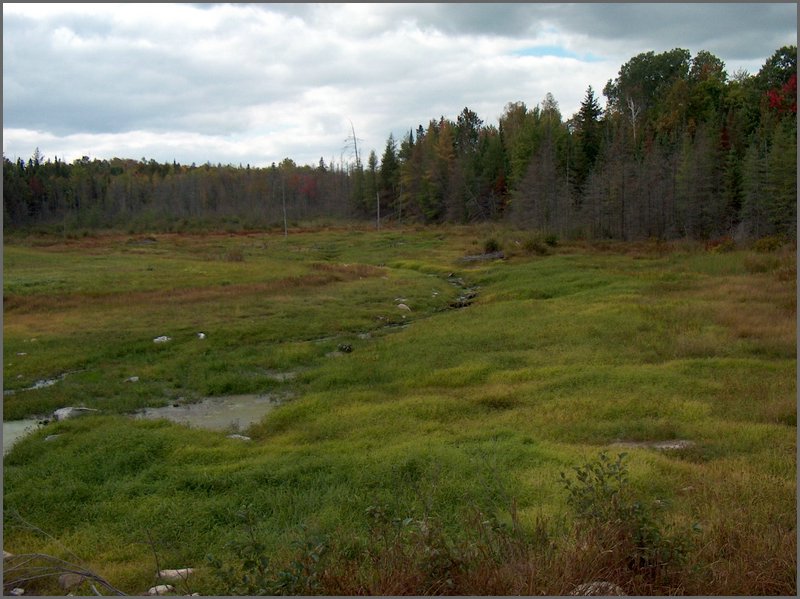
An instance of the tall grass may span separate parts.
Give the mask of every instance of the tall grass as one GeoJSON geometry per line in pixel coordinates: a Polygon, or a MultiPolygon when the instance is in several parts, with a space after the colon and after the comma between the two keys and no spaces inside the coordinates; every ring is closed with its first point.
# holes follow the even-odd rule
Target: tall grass
{"type": "MultiPolygon", "coordinates": [[[[4,360],[4,418],[44,415],[65,404],[98,407],[103,415],[49,424],[22,441],[4,458],[4,549],[16,554],[41,553],[76,561],[128,593],[140,593],[155,583],[156,560],[162,568],[198,567],[189,590],[222,595],[247,590],[295,594],[565,594],[592,580],[613,583],[629,594],[793,594],[796,590],[796,327],[794,255],[744,250],[713,254],[698,245],[554,243],[543,253],[525,251],[522,232],[484,226],[381,230],[340,229],[211,235],[161,234],[142,244],[140,236],[108,235],[69,240],[40,238],[6,240],[4,256],[4,360]],[[247,430],[250,443],[162,421],[134,421],[124,414],[138,408],[217,394],[291,392],[293,398],[247,430]],[[592,496],[595,507],[618,509],[592,520],[559,476],[588,466],[602,452],[626,452],[624,484],[605,471],[612,494],[592,496]],[[506,260],[463,262],[459,258],[480,253],[490,237],[504,249],[506,260]],[[467,287],[477,294],[467,309],[452,308],[467,287]],[[37,380],[62,376],[53,386],[27,391],[37,380]],[[165,333],[173,339],[164,345],[152,341],[165,333]],[[666,441],[681,441],[672,449],[658,449],[666,441]]],[[[60,593],[54,577],[28,584],[28,593],[60,593]]]]}

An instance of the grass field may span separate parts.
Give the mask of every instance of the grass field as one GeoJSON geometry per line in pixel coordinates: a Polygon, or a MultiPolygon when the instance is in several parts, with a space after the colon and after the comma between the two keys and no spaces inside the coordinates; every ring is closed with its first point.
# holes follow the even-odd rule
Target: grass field
{"type": "MultiPolygon", "coordinates": [[[[96,407],[102,414],[49,424],[17,444],[4,459],[4,549],[15,554],[42,553],[80,564],[134,595],[157,583],[158,568],[198,568],[177,590],[213,594],[562,594],[595,579],[618,584],[627,594],[795,595],[796,585],[796,248],[765,252],[744,248],[718,253],[692,243],[542,243],[525,232],[487,226],[372,230],[354,227],[274,232],[7,238],[4,247],[4,420],[45,415],[62,406],[96,407]],[[274,392],[292,397],[247,431],[250,443],[164,421],[135,421],[124,415],[141,408],[216,396],[274,392]],[[461,260],[494,245],[505,250],[504,260],[461,260]],[[57,381],[48,387],[28,389],[44,379],[57,381]]],[[[28,582],[28,594],[65,594],[52,576],[28,582]]],[[[6,582],[28,571],[6,565],[6,582]]]]}

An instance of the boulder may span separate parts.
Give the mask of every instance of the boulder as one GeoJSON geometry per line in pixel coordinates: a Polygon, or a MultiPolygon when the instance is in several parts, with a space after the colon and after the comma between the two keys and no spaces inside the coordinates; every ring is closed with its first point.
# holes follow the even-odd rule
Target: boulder
{"type": "Polygon", "coordinates": [[[79,574],[71,573],[64,573],[58,577],[59,586],[66,591],[71,590],[81,585],[85,579],[85,577],[79,574]]]}
{"type": "Polygon", "coordinates": [[[179,582],[184,581],[194,572],[194,568],[183,568],[179,569],[168,569],[159,571],[158,576],[161,579],[168,582],[179,582]]]}
{"type": "Polygon", "coordinates": [[[150,588],[144,595],[151,596],[157,596],[164,595],[171,592],[174,592],[174,586],[167,584],[162,584],[150,588]]]}
{"type": "Polygon", "coordinates": [[[410,307],[403,303],[401,303],[397,305],[397,308],[408,311],[411,311],[410,307]]]}
{"type": "Polygon", "coordinates": [[[81,416],[91,413],[100,411],[96,409],[81,407],[65,407],[57,409],[53,413],[53,420],[59,421],[81,416]]]}

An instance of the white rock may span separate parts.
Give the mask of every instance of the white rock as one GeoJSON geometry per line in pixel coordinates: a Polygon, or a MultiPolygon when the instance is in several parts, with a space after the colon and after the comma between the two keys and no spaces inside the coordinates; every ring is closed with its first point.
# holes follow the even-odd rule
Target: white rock
{"type": "Polygon", "coordinates": [[[171,569],[163,570],[158,573],[158,577],[165,581],[176,582],[184,581],[194,572],[194,568],[183,568],[179,569],[171,569]]]}
{"type": "Polygon", "coordinates": [[[65,407],[57,409],[53,413],[53,419],[57,421],[65,420],[67,419],[85,415],[92,412],[97,412],[100,410],[81,407],[65,407]]]}
{"type": "Polygon", "coordinates": [[[252,440],[250,437],[238,434],[230,434],[232,435],[227,435],[227,438],[233,439],[237,439],[246,441],[250,441],[252,440]]]}
{"type": "Polygon", "coordinates": [[[160,336],[153,339],[154,344],[155,343],[163,343],[167,342],[171,340],[171,337],[167,336],[160,336]]]}
{"type": "Polygon", "coordinates": [[[18,588],[13,588],[9,593],[10,595],[15,596],[20,596],[25,594],[25,590],[22,588],[16,587],[18,588]]]}
{"type": "Polygon", "coordinates": [[[197,335],[198,339],[205,339],[206,337],[205,333],[201,332],[198,332],[197,335]]]}
{"type": "Polygon", "coordinates": [[[138,376],[132,376],[126,379],[125,378],[125,382],[135,383],[140,381],[138,380],[140,380],[138,376]]]}
{"type": "Polygon", "coordinates": [[[63,435],[60,432],[59,434],[55,434],[49,435],[43,440],[47,442],[52,441],[58,438],[63,435]]]}
{"type": "Polygon", "coordinates": [[[403,303],[401,303],[396,306],[400,309],[408,311],[411,311],[410,307],[403,303]]]}
{"type": "Polygon", "coordinates": [[[151,596],[156,596],[163,595],[170,592],[174,592],[174,586],[166,584],[162,585],[157,585],[151,588],[147,591],[146,595],[151,596]]]}

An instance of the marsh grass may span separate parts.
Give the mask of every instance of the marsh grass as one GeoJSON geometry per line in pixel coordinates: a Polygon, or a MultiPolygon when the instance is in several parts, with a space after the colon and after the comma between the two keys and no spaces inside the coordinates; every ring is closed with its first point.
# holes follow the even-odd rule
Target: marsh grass
{"type": "MultiPolygon", "coordinates": [[[[199,567],[193,590],[222,595],[234,588],[212,573],[206,554],[235,567],[242,551],[242,509],[250,510],[273,592],[340,594],[562,594],[591,579],[613,581],[630,594],[793,594],[796,590],[796,348],[794,255],[784,250],[709,252],[700,244],[651,241],[632,244],[558,241],[543,254],[522,249],[524,232],[490,227],[295,230],[288,236],[259,232],[213,234],[103,235],[64,240],[43,237],[6,240],[4,255],[4,359],[4,418],[43,415],[66,404],[102,408],[103,416],[49,424],[22,441],[4,458],[4,548],[15,553],[40,552],[65,557],[65,546],[126,592],[139,593],[153,585],[154,547],[164,567],[199,567]],[[660,530],[691,541],[682,556],[654,579],[640,576],[626,565],[631,546],[621,529],[599,525],[580,534],[558,473],[587,462],[601,450],[626,447],[629,491],[648,509],[658,507],[660,530]],[[294,397],[248,430],[250,444],[163,421],[136,421],[123,414],[144,407],[216,395],[291,391],[294,397]],[[507,260],[465,264],[459,258],[481,252],[486,239],[496,239],[507,260]],[[450,308],[464,286],[478,293],[468,308],[450,308]],[[652,442],[689,440],[681,450],[654,450],[652,442]],[[16,512],[53,537],[38,535],[13,520],[16,512]],[[26,391],[35,381],[64,375],[50,387],[26,391]],[[173,338],[166,344],[152,342],[159,334],[173,338]],[[280,380],[274,372],[297,373],[280,380]]],[[[53,580],[30,590],[59,593],[53,580]]]]}

